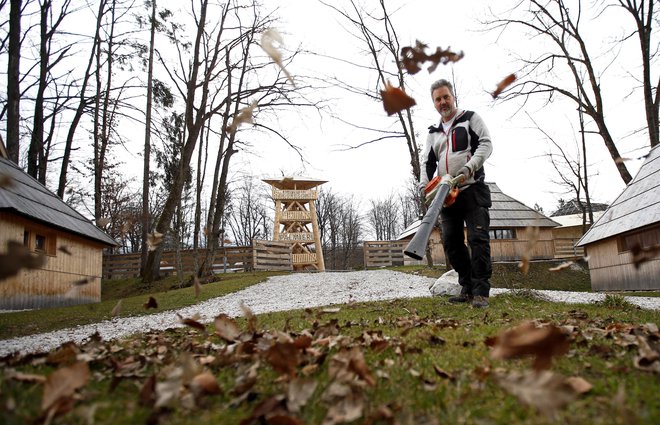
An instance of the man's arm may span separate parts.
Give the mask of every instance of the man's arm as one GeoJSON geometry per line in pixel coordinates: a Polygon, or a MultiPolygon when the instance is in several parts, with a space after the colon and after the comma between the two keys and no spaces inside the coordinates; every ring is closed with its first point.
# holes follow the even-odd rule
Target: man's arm
{"type": "Polygon", "coordinates": [[[437,168],[437,162],[438,160],[432,146],[432,138],[429,136],[427,139],[425,147],[423,152],[421,156],[420,173],[420,187],[423,183],[424,187],[433,177],[437,168]]]}
{"type": "Polygon", "coordinates": [[[482,118],[475,112],[470,119],[470,128],[472,143],[472,156],[465,166],[469,171],[469,175],[466,177],[472,177],[478,170],[482,168],[484,163],[488,159],[492,152],[492,144],[490,134],[482,118]]]}

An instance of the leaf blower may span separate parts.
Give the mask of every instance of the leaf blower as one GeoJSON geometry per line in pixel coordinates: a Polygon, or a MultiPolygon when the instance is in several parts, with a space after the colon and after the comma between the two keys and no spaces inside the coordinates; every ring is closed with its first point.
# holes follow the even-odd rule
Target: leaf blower
{"type": "Polygon", "coordinates": [[[430,206],[422,219],[417,231],[405,249],[404,254],[417,260],[421,260],[425,253],[429,238],[443,206],[449,206],[453,204],[459,192],[457,185],[465,177],[461,175],[453,178],[448,174],[441,177],[437,176],[428,183],[424,191],[427,204],[430,202],[430,206]]]}

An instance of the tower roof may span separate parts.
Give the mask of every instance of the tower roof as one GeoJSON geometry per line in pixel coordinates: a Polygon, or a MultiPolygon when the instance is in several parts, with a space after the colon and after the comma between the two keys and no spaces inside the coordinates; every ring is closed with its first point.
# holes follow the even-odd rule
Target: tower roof
{"type": "Polygon", "coordinates": [[[282,176],[284,177],[277,178],[263,179],[263,181],[267,183],[278,189],[285,190],[307,190],[321,185],[327,182],[327,181],[298,176],[294,177],[290,176],[282,176]]]}

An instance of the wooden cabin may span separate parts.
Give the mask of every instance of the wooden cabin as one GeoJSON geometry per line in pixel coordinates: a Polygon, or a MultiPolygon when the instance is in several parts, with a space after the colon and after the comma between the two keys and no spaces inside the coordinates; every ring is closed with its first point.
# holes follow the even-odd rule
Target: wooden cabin
{"type": "MultiPolygon", "coordinates": [[[[490,209],[490,217],[491,257],[493,261],[520,261],[526,253],[533,260],[554,258],[554,246],[552,229],[560,224],[509,196],[503,193],[495,183],[487,183],[491,191],[492,205],[490,209]],[[538,235],[534,235],[533,227],[538,229],[538,235]],[[532,242],[535,238],[536,242],[532,242]]],[[[432,232],[429,243],[431,247],[434,264],[446,264],[446,260],[439,227],[435,227],[432,232]]],[[[411,240],[422,220],[417,220],[401,233],[397,240],[411,240]]],[[[406,264],[412,264],[425,263],[426,260],[417,261],[406,257],[406,264]]]]}
{"type": "MultiPolygon", "coordinates": [[[[592,224],[587,222],[588,218],[583,211],[584,205],[574,199],[564,203],[554,212],[549,217],[561,225],[552,229],[555,246],[555,258],[560,259],[580,258],[584,256],[584,248],[575,246],[577,243],[592,224]]],[[[592,214],[595,222],[605,211],[608,207],[608,204],[596,203],[591,203],[592,214]]]]}
{"type": "Polygon", "coordinates": [[[17,274],[0,280],[0,310],[33,309],[96,302],[101,301],[102,252],[104,248],[118,245],[114,240],[16,165],[0,155],[0,255],[8,256],[8,242],[13,241],[23,244],[35,256],[41,256],[45,258],[40,266],[34,269],[21,269],[17,274]]]}
{"type": "Polygon", "coordinates": [[[645,161],[634,178],[600,218],[594,223],[576,245],[585,249],[589,262],[592,290],[597,291],[617,291],[660,290],[660,146],[651,149],[645,161]]]}

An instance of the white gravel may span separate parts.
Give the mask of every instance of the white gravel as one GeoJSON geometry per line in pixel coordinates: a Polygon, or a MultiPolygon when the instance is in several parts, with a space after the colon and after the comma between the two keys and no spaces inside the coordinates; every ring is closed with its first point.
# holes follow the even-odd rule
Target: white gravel
{"type": "MultiPolygon", "coordinates": [[[[210,322],[221,312],[233,317],[242,316],[241,303],[245,303],[255,314],[345,303],[431,296],[429,289],[436,279],[386,270],[368,270],[370,271],[307,273],[273,277],[260,284],[254,285],[243,290],[175,311],[171,311],[136,317],[124,317],[63,330],[0,341],[0,358],[15,352],[24,354],[50,351],[68,341],[82,343],[96,332],[106,341],[149,330],[161,330],[181,326],[177,314],[186,319],[197,315],[200,322],[210,322]]],[[[604,294],[557,291],[538,291],[550,301],[573,303],[591,303],[604,299],[604,294]]],[[[628,301],[643,308],[656,310],[660,309],[660,298],[648,297],[627,297],[628,301]]],[[[493,288],[490,296],[496,296],[509,290],[493,288]]]]}

